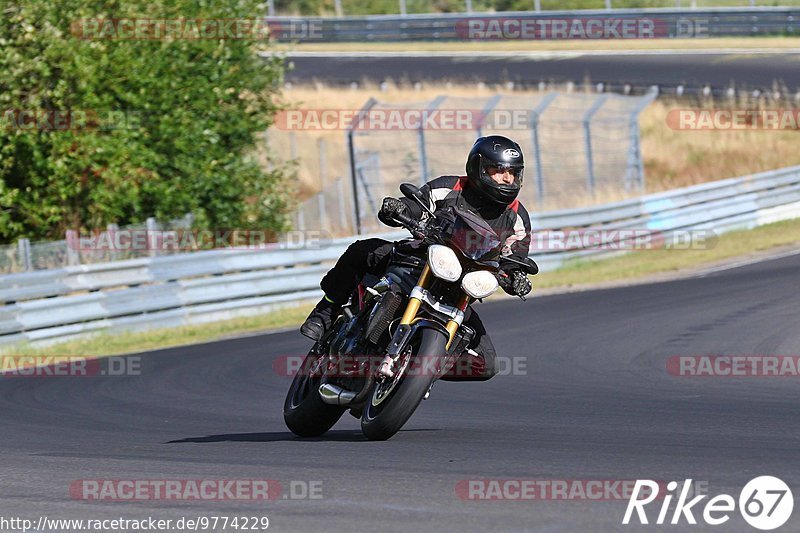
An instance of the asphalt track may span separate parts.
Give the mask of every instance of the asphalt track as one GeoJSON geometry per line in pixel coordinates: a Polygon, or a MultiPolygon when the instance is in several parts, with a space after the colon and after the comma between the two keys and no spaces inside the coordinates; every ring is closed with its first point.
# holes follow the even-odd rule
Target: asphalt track
{"type": "MultiPolygon", "coordinates": [[[[702,354],[800,354],[798,318],[800,254],[694,278],[654,284],[483,304],[480,311],[501,355],[525,357],[526,373],[499,376],[486,383],[438,383],[403,431],[387,442],[366,442],[349,414],[324,438],[301,440],[288,433],[282,421],[282,403],[290,380],[275,373],[272,362],[281,355],[304,353],[309,343],[294,331],[143,354],[141,376],[116,377],[0,378],[0,516],[100,519],[224,515],[268,516],[275,531],[720,531],[754,531],[736,514],[725,526],[621,526],[625,501],[464,501],[454,491],[460,480],[492,478],[554,480],[692,479],[707,482],[710,494],[737,494],[750,478],[768,474],[779,476],[800,496],[800,446],[798,378],[694,378],[671,376],[665,369],[668,356],[702,354]],[[272,479],[287,487],[291,480],[321,481],[323,498],[261,502],[98,502],[73,500],[68,489],[73,480],[86,479],[272,479]]],[[[800,531],[798,511],[782,531],[800,531]]]]}
{"type": "Polygon", "coordinates": [[[333,84],[346,84],[368,80],[378,82],[388,79],[416,82],[479,82],[498,83],[510,81],[523,86],[536,86],[539,82],[556,83],[589,81],[596,83],[602,82],[612,87],[620,87],[627,83],[635,87],[646,87],[654,84],[667,88],[684,85],[688,92],[708,86],[718,93],[734,85],[737,89],[772,90],[774,85],[783,86],[791,93],[800,91],[800,53],[745,53],[737,54],[715,53],[623,53],[577,53],[557,54],[551,53],[495,56],[443,55],[414,55],[394,57],[387,55],[368,57],[302,54],[290,55],[287,59],[295,68],[286,73],[286,81],[297,83],[318,80],[333,84]]]}

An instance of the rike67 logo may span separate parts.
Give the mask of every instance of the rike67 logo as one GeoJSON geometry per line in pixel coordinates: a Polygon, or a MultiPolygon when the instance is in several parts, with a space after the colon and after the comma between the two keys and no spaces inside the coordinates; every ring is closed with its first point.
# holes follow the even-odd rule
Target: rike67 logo
{"type": "MultiPolygon", "coordinates": [[[[678,482],[672,481],[666,485],[666,494],[659,494],[660,483],[650,480],[636,480],[622,523],[626,525],[630,524],[635,511],[639,523],[645,525],[650,523],[644,507],[658,499],[663,499],[655,524],[662,525],[668,523],[675,525],[685,520],[687,524],[697,524],[694,512],[700,513],[702,507],[702,518],[708,525],[720,525],[727,522],[737,507],[734,497],[727,494],[720,494],[709,499],[704,506],[697,505],[708,495],[698,495],[688,501],[693,480],[687,478],[678,493],[678,482]],[[672,500],[675,495],[679,495],[669,523],[667,522],[672,500]],[[647,495],[642,498],[638,497],[643,493],[647,495]]],[[[751,526],[760,530],[773,530],[785,524],[791,515],[793,508],[793,497],[790,488],[781,479],[771,476],[760,476],[749,481],[740,492],[738,500],[738,508],[744,520],[751,526]]]]}

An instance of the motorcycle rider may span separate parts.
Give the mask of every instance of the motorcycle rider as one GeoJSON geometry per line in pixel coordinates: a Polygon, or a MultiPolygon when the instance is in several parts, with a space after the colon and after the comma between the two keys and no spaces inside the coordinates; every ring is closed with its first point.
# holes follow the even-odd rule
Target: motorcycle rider
{"type": "MultiPolygon", "coordinates": [[[[517,198],[523,182],[524,159],[520,146],[509,138],[497,135],[477,138],[468,155],[466,165],[466,176],[441,176],[425,184],[420,190],[427,199],[431,210],[455,206],[472,211],[482,217],[495,231],[503,243],[502,256],[524,260],[528,256],[531,227],[528,213],[517,198]]],[[[381,239],[364,239],[352,243],[320,283],[325,295],[301,326],[301,334],[318,341],[330,327],[351,294],[366,273],[382,276],[388,265],[395,243],[381,239]]],[[[477,313],[469,307],[463,324],[476,332],[465,355],[470,369],[468,375],[444,376],[443,380],[486,380],[497,374],[495,349],[477,313]]],[[[518,265],[501,259],[499,283],[506,293],[523,297],[531,291],[531,283],[518,265]]],[[[428,216],[416,202],[407,198],[385,198],[378,217],[384,223],[391,226],[401,226],[391,217],[403,211],[418,220],[428,216]]]]}

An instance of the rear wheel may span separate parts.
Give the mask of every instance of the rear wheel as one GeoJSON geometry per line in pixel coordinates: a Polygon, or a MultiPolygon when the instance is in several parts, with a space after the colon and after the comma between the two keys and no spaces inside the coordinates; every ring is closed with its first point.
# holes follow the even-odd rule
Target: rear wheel
{"type": "Polygon", "coordinates": [[[324,354],[318,354],[315,347],[307,356],[294,378],[286,397],[284,407],[284,419],[287,426],[294,434],[303,437],[314,437],[326,433],[339,419],[347,408],[323,403],[318,391],[322,378],[321,367],[327,362],[328,356],[324,354]]]}
{"type": "Polygon", "coordinates": [[[436,371],[445,354],[446,336],[438,330],[423,328],[417,333],[401,356],[397,363],[394,377],[383,382],[376,382],[371,392],[361,418],[361,427],[364,434],[369,440],[386,440],[399,431],[412,415],[436,378],[436,371]]]}

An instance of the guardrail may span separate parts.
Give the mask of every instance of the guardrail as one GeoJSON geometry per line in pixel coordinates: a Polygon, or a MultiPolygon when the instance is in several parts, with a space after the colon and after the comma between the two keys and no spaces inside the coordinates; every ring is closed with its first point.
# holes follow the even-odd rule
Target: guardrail
{"type": "MultiPolygon", "coordinates": [[[[306,43],[317,42],[390,42],[531,39],[581,39],[592,38],[590,34],[573,35],[576,23],[580,23],[583,33],[590,30],[588,23],[593,21],[592,31],[597,29],[597,21],[622,21],[627,20],[653,23],[639,28],[643,33],[629,38],[698,38],[732,36],[777,35],[795,35],[800,33],[800,7],[744,7],[740,8],[668,8],[566,11],[426,14],[354,16],[330,18],[316,17],[268,17],[272,35],[277,41],[306,43]],[[547,21],[559,20],[558,33],[547,21]]],[[[626,38],[621,34],[611,33],[611,38],[626,38]]]]}
{"type": "MultiPolygon", "coordinates": [[[[58,341],[110,329],[142,329],[200,323],[266,312],[320,297],[319,279],[353,239],[347,238],[334,240],[319,249],[275,249],[268,251],[219,250],[69,267],[0,277],[0,345],[27,341],[38,343],[58,341]]],[[[630,200],[586,208],[546,212],[532,216],[533,231],[578,230],[645,230],[669,236],[680,230],[712,230],[716,232],[752,228],[759,225],[800,216],[800,166],[742,177],[718,181],[630,200]]],[[[616,246],[592,246],[587,248],[534,249],[531,254],[544,272],[553,270],[574,259],[592,259],[622,253],[616,246]]],[[[390,239],[404,238],[407,234],[392,232],[374,236],[390,239]]]]}

